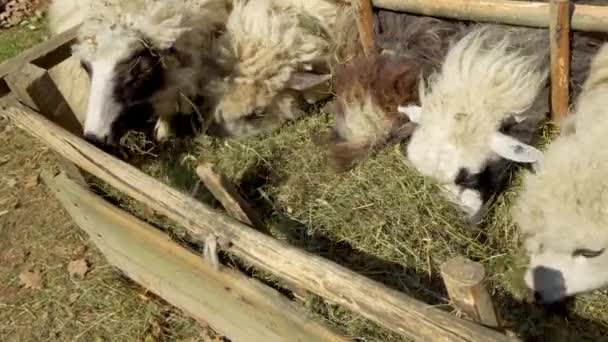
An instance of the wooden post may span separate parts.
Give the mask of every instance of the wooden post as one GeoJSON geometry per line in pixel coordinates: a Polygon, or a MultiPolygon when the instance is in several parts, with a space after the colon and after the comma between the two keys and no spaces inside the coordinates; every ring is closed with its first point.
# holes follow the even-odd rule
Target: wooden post
{"type": "MultiPolygon", "coordinates": [[[[31,63],[26,63],[20,67],[19,71],[8,74],[4,79],[11,91],[17,98],[21,102],[30,107],[37,110],[51,120],[72,133],[80,136],[83,128],[56,85],[51,78],[46,70],[31,63]]],[[[84,185],[86,182],[83,176],[75,165],[60,157],[59,161],[61,165],[70,176],[75,180],[84,185]]]]}
{"type": "Polygon", "coordinates": [[[373,32],[373,17],[372,0],[352,0],[353,11],[355,15],[360,39],[365,55],[373,54],[376,50],[373,32]]]}
{"type": "Polygon", "coordinates": [[[569,104],[570,46],[570,4],[569,0],[550,0],[550,22],[549,20],[550,36],[551,68],[551,109],[552,119],[559,124],[568,114],[569,104]]]}
{"type": "Polygon", "coordinates": [[[203,242],[211,233],[232,243],[228,252],[261,269],[267,271],[288,282],[297,284],[330,301],[351,310],[400,335],[418,341],[452,341],[456,342],[503,341],[513,341],[518,340],[469,321],[458,319],[445,312],[372,280],[337,264],[261,233],[223,214],[144,173],[134,167],[103,152],[80,138],[72,135],[25,106],[4,107],[0,106],[0,110],[21,128],[75,164],[119,190],[162,214],[187,229],[193,239],[203,242]]]}
{"type": "Polygon", "coordinates": [[[481,264],[474,262],[463,257],[455,257],[443,263],[440,268],[442,277],[450,298],[455,306],[466,314],[473,320],[486,326],[494,328],[501,328],[500,320],[496,312],[491,298],[484,285],[485,277],[485,269],[481,264]]]}
{"type": "MultiPolygon", "coordinates": [[[[391,0],[373,0],[374,7],[390,10],[422,15],[472,21],[547,28],[549,25],[549,4],[538,1],[500,0],[391,0]]],[[[608,32],[608,6],[599,5],[574,4],[571,30],[594,32],[608,32]]]]}

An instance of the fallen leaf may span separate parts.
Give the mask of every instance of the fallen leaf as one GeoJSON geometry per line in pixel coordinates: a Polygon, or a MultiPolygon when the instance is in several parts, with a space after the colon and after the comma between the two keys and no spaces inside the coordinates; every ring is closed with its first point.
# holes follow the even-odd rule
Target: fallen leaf
{"type": "Polygon", "coordinates": [[[27,270],[22,272],[19,276],[20,284],[24,286],[24,288],[35,289],[41,289],[42,287],[42,279],[40,273],[36,271],[27,270]]]}
{"type": "Polygon", "coordinates": [[[89,269],[87,262],[84,258],[76,260],[75,260],[69,263],[67,267],[69,275],[73,277],[77,276],[83,278],[89,269]]]}
{"type": "Polygon", "coordinates": [[[75,293],[71,294],[68,298],[68,302],[71,304],[75,303],[78,299],[80,296],[80,294],[78,293],[75,293]]]}
{"type": "Polygon", "coordinates": [[[40,179],[38,174],[35,175],[27,178],[27,179],[25,183],[25,187],[28,189],[35,187],[39,184],[39,179],[40,179]]]}

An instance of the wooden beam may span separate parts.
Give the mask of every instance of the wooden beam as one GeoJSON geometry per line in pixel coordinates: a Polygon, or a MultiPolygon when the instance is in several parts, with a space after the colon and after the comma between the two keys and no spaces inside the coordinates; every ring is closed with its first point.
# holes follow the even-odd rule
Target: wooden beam
{"type": "Polygon", "coordinates": [[[173,305],[185,311],[195,318],[208,322],[213,328],[234,341],[347,341],[343,337],[326,327],[310,319],[299,307],[275,290],[237,271],[226,268],[217,271],[197,255],[183,248],[157,229],[110,204],[69,179],[63,174],[55,176],[43,172],[43,179],[76,223],[83,229],[108,260],[136,282],[173,305]]]}
{"type": "MultiPolygon", "coordinates": [[[[30,63],[22,64],[20,69],[6,76],[5,80],[8,86],[19,101],[32,108],[37,110],[51,120],[69,131],[73,134],[80,136],[82,131],[82,126],[56,85],[46,70],[30,63]]],[[[76,166],[60,156],[59,163],[68,174],[82,185],[86,184],[86,180],[76,166]]]]}
{"type": "Polygon", "coordinates": [[[550,0],[550,30],[551,80],[551,109],[552,119],[559,124],[568,114],[569,104],[570,60],[570,12],[571,4],[569,0],[550,0]]]}
{"type": "Polygon", "coordinates": [[[230,216],[245,224],[255,228],[260,231],[267,231],[258,215],[252,208],[248,202],[240,195],[237,188],[223,175],[218,173],[212,164],[208,163],[201,163],[196,169],[196,173],[207,188],[222,205],[227,211],[230,216]]]}
{"type": "Polygon", "coordinates": [[[105,153],[61,128],[24,106],[2,108],[5,114],[20,127],[63,156],[100,179],[169,218],[187,229],[192,238],[202,241],[211,234],[232,243],[227,251],[263,270],[267,271],[292,284],[297,284],[330,301],[351,310],[400,335],[418,341],[510,341],[514,339],[469,321],[458,319],[449,314],[428,305],[334,263],[263,234],[226,215],[222,214],[149,176],[132,166],[105,153]]]}
{"type": "Polygon", "coordinates": [[[484,267],[480,264],[472,261],[463,257],[457,257],[444,262],[440,267],[441,274],[448,293],[454,305],[472,319],[477,322],[493,328],[501,328],[501,324],[490,295],[486,289],[484,284],[486,275],[484,267]]]}
{"type": "Polygon", "coordinates": [[[365,55],[369,55],[374,53],[376,49],[373,31],[373,13],[371,0],[352,0],[351,4],[353,8],[353,11],[356,17],[356,21],[360,39],[363,49],[365,55]]]}
{"type": "Polygon", "coordinates": [[[15,57],[0,64],[0,79],[10,74],[20,70],[23,65],[30,63],[35,65],[44,69],[48,69],[66,59],[71,55],[71,46],[76,39],[79,26],[76,26],[53,37],[29,49],[24,51],[15,57]]]}
{"type": "MultiPolygon", "coordinates": [[[[549,4],[540,2],[504,0],[384,0],[372,0],[374,6],[379,8],[416,14],[464,20],[547,28],[549,24],[549,4]]],[[[575,4],[573,14],[571,26],[573,30],[595,32],[608,32],[608,6],[602,6],[575,4]]]]}

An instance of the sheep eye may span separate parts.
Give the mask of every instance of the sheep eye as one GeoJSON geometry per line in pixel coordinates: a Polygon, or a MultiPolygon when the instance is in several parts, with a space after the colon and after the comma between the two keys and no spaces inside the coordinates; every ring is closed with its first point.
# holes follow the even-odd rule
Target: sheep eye
{"type": "Polygon", "coordinates": [[[592,258],[600,256],[604,251],[606,249],[597,250],[597,251],[586,249],[576,249],[572,254],[573,257],[581,256],[587,258],[592,258]]]}

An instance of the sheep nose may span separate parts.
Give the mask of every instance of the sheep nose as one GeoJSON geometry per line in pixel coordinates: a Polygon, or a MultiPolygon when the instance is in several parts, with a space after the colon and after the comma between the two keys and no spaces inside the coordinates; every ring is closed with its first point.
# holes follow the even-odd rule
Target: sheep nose
{"type": "Polygon", "coordinates": [[[83,135],[84,139],[94,145],[99,147],[102,146],[106,145],[108,142],[108,137],[106,136],[99,136],[93,133],[89,132],[85,132],[83,135]]]}

